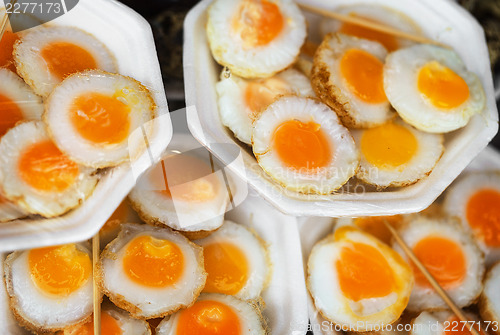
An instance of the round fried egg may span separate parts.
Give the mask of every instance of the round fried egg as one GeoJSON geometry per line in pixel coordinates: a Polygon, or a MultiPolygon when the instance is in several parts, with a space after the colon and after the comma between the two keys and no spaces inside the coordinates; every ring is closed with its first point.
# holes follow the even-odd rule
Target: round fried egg
{"type": "Polygon", "coordinates": [[[347,182],[356,172],[359,162],[359,155],[349,131],[341,124],[337,116],[329,107],[314,99],[291,96],[283,96],[270,105],[255,122],[252,135],[253,151],[259,164],[267,174],[277,182],[289,190],[307,193],[328,194],[333,192],[347,182]]]}
{"type": "Polygon", "coordinates": [[[22,123],[8,131],[6,135],[0,140],[0,185],[6,198],[31,214],[38,214],[48,218],[60,215],[78,206],[93,192],[98,180],[94,170],[79,165],[59,150],[49,137],[43,124],[40,120],[22,123]]]}
{"type": "Polygon", "coordinates": [[[294,69],[288,69],[270,78],[262,79],[247,80],[233,75],[226,76],[224,70],[221,75],[221,79],[216,85],[216,89],[218,96],[218,101],[219,111],[222,123],[230,129],[239,140],[247,144],[251,145],[251,139],[253,123],[259,116],[264,109],[275,100],[278,95],[289,94],[295,94],[299,96],[314,96],[309,80],[306,76],[299,71],[294,69]]]}
{"type": "Polygon", "coordinates": [[[306,37],[306,25],[304,17],[295,2],[290,0],[215,0],[208,9],[208,21],[206,29],[209,43],[213,56],[218,63],[229,68],[233,74],[246,78],[262,78],[269,77],[291,65],[299,55],[300,49],[306,37]]]}
{"type": "Polygon", "coordinates": [[[220,334],[229,335],[262,335],[267,334],[264,322],[259,310],[254,306],[238,299],[233,296],[213,293],[208,294],[204,293],[200,297],[191,307],[182,310],[171,316],[169,319],[165,318],[156,329],[156,335],[170,335],[174,334],[181,335],[201,334],[206,335],[216,335],[220,334]]]}
{"type": "Polygon", "coordinates": [[[137,184],[129,195],[130,202],[143,221],[152,225],[167,226],[181,232],[190,238],[201,238],[206,236],[211,232],[217,229],[223,224],[224,214],[229,203],[229,197],[224,178],[220,172],[215,172],[210,163],[203,158],[183,153],[166,155],[160,162],[150,169],[138,180],[137,184]]]}
{"type": "Polygon", "coordinates": [[[156,114],[154,101],[148,89],[137,81],[129,77],[94,70],[76,74],[66,78],[61,84],[57,86],[48,98],[46,104],[46,110],[43,117],[57,146],[74,160],[84,165],[99,168],[115,166],[129,159],[133,159],[145,149],[130,142],[129,137],[134,131],[154,118],[156,114]]]}
{"type": "Polygon", "coordinates": [[[390,102],[402,119],[420,130],[433,133],[446,133],[465,126],[473,115],[482,111],[485,105],[485,94],[481,82],[475,74],[468,71],[457,53],[449,49],[431,45],[416,45],[411,47],[393,52],[387,57],[383,75],[385,92],[390,102]]]}
{"type": "MultiPolygon", "coordinates": [[[[448,310],[438,310],[436,311],[425,311],[421,313],[412,321],[411,326],[412,324],[410,335],[471,335],[471,333],[465,322],[461,321],[455,314],[448,310]]],[[[484,331],[484,327],[492,329],[494,325],[485,323],[479,322],[479,318],[475,315],[471,313],[465,313],[465,315],[469,321],[473,321],[474,324],[470,323],[468,324],[474,326],[481,335],[487,335],[484,331]]]]}
{"type": "Polygon", "coordinates": [[[360,168],[356,175],[360,180],[381,188],[392,186],[405,186],[410,185],[429,175],[444,152],[443,135],[439,134],[431,134],[420,131],[397,119],[369,129],[351,131],[359,150],[361,157],[360,168]]]}
{"type": "Polygon", "coordinates": [[[453,184],[446,192],[444,202],[444,210],[448,215],[458,217],[462,223],[463,227],[473,234],[479,245],[486,255],[486,261],[488,265],[500,259],[500,174],[497,172],[484,172],[482,173],[474,173],[466,175],[453,184]]]}
{"type": "MultiPolygon", "coordinates": [[[[412,250],[415,255],[448,294],[458,307],[464,307],[473,303],[482,291],[482,280],[484,272],[484,256],[470,235],[463,231],[460,226],[452,221],[424,218],[415,219],[398,231],[400,236],[412,250]]],[[[415,285],[408,306],[409,311],[421,311],[427,309],[446,308],[446,304],[416,266],[411,264],[415,278],[415,285]]],[[[406,260],[407,257],[400,247],[395,242],[393,246],[406,260]]]]}
{"type": "Polygon", "coordinates": [[[339,218],[336,223],[335,229],[345,226],[353,226],[357,227],[365,232],[370,234],[390,246],[392,238],[392,234],[388,228],[386,227],[385,222],[389,223],[393,228],[398,229],[405,221],[405,217],[401,215],[394,215],[392,216],[376,216],[368,217],[346,218],[339,218]]]}
{"type": "Polygon", "coordinates": [[[98,276],[99,283],[103,291],[115,305],[130,312],[133,317],[144,319],[162,317],[173,313],[179,309],[189,306],[194,302],[204,287],[207,275],[204,269],[202,248],[194,244],[182,235],[165,228],[157,228],[146,225],[132,224],[122,224],[122,230],[116,239],[106,246],[101,255],[98,267],[99,271],[98,276]]]}
{"type": "Polygon", "coordinates": [[[388,51],[379,43],[341,34],[327,34],[315,54],[311,76],[311,83],[318,97],[335,111],[345,126],[355,128],[364,128],[379,125],[389,120],[395,116],[384,91],[383,80],[383,73],[384,61],[388,51]]]}
{"type": "Polygon", "coordinates": [[[268,259],[267,252],[262,240],[252,232],[243,226],[230,221],[225,221],[224,225],[209,237],[196,241],[197,244],[203,247],[205,269],[208,274],[206,284],[203,292],[210,293],[218,293],[232,295],[245,300],[254,300],[258,299],[269,278],[270,270],[270,265],[268,259]]]}
{"type": "Polygon", "coordinates": [[[84,322],[90,318],[93,306],[92,295],[93,291],[92,270],[92,264],[89,250],[82,244],[69,244],[54,247],[50,247],[25,251],[18,251],[11,254],[5,259],[5,278],[7,290],[10,300],[10,307],[19,323],[23,326],[37,333],[52,332],[63,329],[69,326],[84,322]]]}
{"type": "Polygon", "coordinates": [[[77,28],[71,27],[53,26],[51,27],[42,27],[31,30],[24,35],[16,44],[13,52],[17,70],[21,77],[32,87],[35,92],[43,97],[47,97],[57,85],[69,75],[87,70],[99,69],[110,72],[117,72],[116,60],[104,44],[91,35],[77,28]]]}
{"type": "Polygon", "coordinates": [[[41,98],[35,94],[27,84],[20,78],[12,72],[4,68],[0,68],[0,138],[10,129],[23,120],[40,120],[44,109],[41,98]]]}
{"type": "Polygon", "coordinates": [[[494,265],[487,273],[484,282],[484,289],[482,293],[479,305],[479,309],[483,320],[487,320],[492,322],[496,322],[496,330],[492,329],[496,335],[500,334],[500,289],[499,291],[500,283],[500,262],[494,265]]]}
{"type": "Polygon", "coordinates": [[[390,324],[398,320],[407,305],[413,285],[413,276],[409,266],[398,253],[372,236],[354,227],[341,227],[332,234],[314,246],[309,257],[307,284],[315,306],[324,318],[330,321],[357,331],[368,331],[377,326],[390,324]]]}

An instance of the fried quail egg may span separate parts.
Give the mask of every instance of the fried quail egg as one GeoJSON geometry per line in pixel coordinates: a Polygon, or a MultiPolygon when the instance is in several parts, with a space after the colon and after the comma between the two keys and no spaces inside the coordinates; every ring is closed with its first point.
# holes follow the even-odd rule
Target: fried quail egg
{"type": "Polygon", "coordinates": [[[35,94],[27,84],[20,78],[12,72],[6,69],[0,68],[0,138],[10,129],[23,120],[40,120],[44,109],[41,98],[35,94]]]}
{"type": "Polygon", "coordinates": [[[483,173],[474,173],[466,175],[453,184],[446,192],[444,202],[444,211],[451,216],[455,216],[459,218],[464,228],[473,234],[479,245],[486,255],[486,263],[490,264],[500,259],[500,174],[497,172],[485,172],[483,173]]]}
{"type": "Polygon", "coordinates": [[[431,134],[420,131],[397,119],[369,129],[351,131],[359,149],[361,157],[360,168],[356,175],[360,180],[381,188],[392,186],[405,186],[410,185],[429,175],[444,152],[443,135],[439,134],[431,134]]]}
{"type": "Polygon", "coordinates": [[[406,306],[413,286],[413,276],[410,268],[403,258],[388,246],[370,235],[354,227],[341,227],[332,234],[314,246],[309,257],[307,285],[315,306],[324,318],[330,321],[356,331],[368,331],[377,326],[390,324],[398,320],[406,306]]]}
{"type": "Polygon", "coordinates": [[[259,310],[254,306],[246,302],[240,300],[232,296],[213,293],[208,294],[204,293],[200,297],[195,304],[188,308],[180,311],[170,317],[163,320],[156,329],[156,335],[170,335],[174,334],[181,335],[201,334],[206,335],[216,335],[220,334],[229,335],[262,335],[267,334],[265,328],[265,324],[259,310]]]}
{"type": "Polygon", "coordinates": [[[4,197],[13,202],[26,211],[32,214],[38,214],[48,218],[60,215],[78,206],[93,192],[98,180],[94,170],[79,165],[59,150],[49,137],[41,120],[22,123],[8,131],[6,135],[0,140],[0,184],[4,197]]]}
{"type": "Polygon", "coordinates": [[[255,123],[252,135],[253,151],[260,166],[274,180],[289,190],[307,193],[329,194],[341,187],[351,177],[355,174],[359,163],[359,155],[349,131],[342,126],[337,116],[329,107],[314,99],[291,96],[283,96],[267,107],[255,123]]]}
{"type": "MultiPolygon", "coordinates": [[[[441,219],[417,218],[398,231],[400,236],[412,250],[416,256],[453,300],[457,306],[462,307],[468,306],[475,301],[482,291],[482,280],[484,272],[484,256],[470,235],[463,231],[459,225],[452,221],[441,219]]],[[[415,285],[408,306],[409,311],[421,311],[427,309],[433,309],[446,308],[446,304],[415,265],[411,263],[415,278],[415,285]]],[[[400,247],[394,242],[393,246],[406,260],[407,257],[400,247]]]]}
{"type": "Polygon", "coordinates": [[[400,227],[405,222],[405,218],[401,215],[394,215],[392,216],[378,216],[368,217],[346,218],[339,218],[336,223],[335,229],[345,226],[353,226],[357,227],[365,232],[370,234],[390,246],[392,238],[392,234],[385,224],[386,222],[396,229],[400,227]]]}
{"type": "Polygon", "coordinates": [[[224,225],[209,237],[196,241],[197,244],[203,247],[205,269],[208,273],[206,285],[203,292],[212,293],[218,293],[232,295],[245,300],[255,300],[259,297],[269,278],[270,268],[266,249],[261,239],[248,229],[241,225],[230,221],[225,221],[224,225]]]}
{"type": "Polygon", "coordinates": [[[395,116],[384,91],[383,80],[383,73],[384,61],[388,51],[379,43],[341,34],[328,34],[324,39],[315,54],[311,76],[311,83],[318,97],[335,111],[345,126],[353,128],[362,128],[371,127],[382,124],[395,116]]]}
{"type": "Polygon", "coordinates": [[[69,244],[60,246],[14,252],[6,258],[4,272],[7,290],[10,300],[10,307],[19,323],[23,326],[37,333],[53,332],[88,320],[91,316],[93,304],[92,297],[93,290],[92,279],[92,266],[89,249],[83,244],[69,244]]]}
{"type": "Polygon", "coordinates": [[[492,322],[496,322],[496,327],[492,327],[492,331],[496,334],[500,334],[500,290],[498,289],[500,286],[500,263],[497,263],[488,271],[484,281],[484,289],[482,293],[481,298],[479,305],[480,313],[483,319],[492,322]]]}
{"type": "Polygon", "coordinates": [[[420,130],[433,133],[446,133],[464,127],[473,115],[481,112],[485,105],[485,94],[479,78],[473,73],[468,71],[457,53],[449,49],[431,45],[416,45],[411,47],[393,52],[387,57],[383,75],[385,92],[390,102],[402,119],[420,130]]]}
{"type": "MultiPolygon", "coordinates": [[[[340,6],[334,9],[337,13],[371,21],[371,22],[395,28],[400,31],[417,35],[421,33],[421,30],[413,20],[404,14],[391,8],[380,5],[372,4],[356,4],[350,5],[340,6]]],[[[346,22],[342,22],[330,19],[323,19],[320,24],[320,30],[325,35],[332,32],[336,32],[378,42],[381,44],[390,52],[394,51],[402,47],[408,46],[412,44],[411,40],[403,39],[399,39],[394,36],[358,25],[346,22]]]]}
{"type": "Polygon", "coordinates": [[[161,161],[145,173],[139,180],[129,196],[130,202],[143,221],[150,224],[169,227],[179,231],[192,239],[205,237],[223,224],[224,214],[229,203],[229,197],[224,178],[220,171],[215,172],[210,163],[202,157],[198,157],[188,154],[167,154],[161,161]]]}
{"type": "MultiPolygon", "coordinates": [[[[472,335],[465,323],[461,320],[449,310],[439,310],[437,311],[425,311],[421,313],[412,321],[412,325],[410,335],[472,335]]],[[[479,321],[479,318],[475,315],[471,313],[465,313],[465,315],[470,321],[474,321],[474,327],[478,330],[481,335],[486,335],[483,327],[488,324],[479,321]]],[[[493,328],[490,325],[489,328],[493,328]]]]}
{"type": "MultiPolygon", "coordinates": [[[[58,147],[75,161],[83,165],[100,168],[115,166],[129,159],[135,159],[145,148],[138,146],[136,153],[130,136],[134,131],[154,118],[156,114],[154,101],[148,89],[137,81],[129,77],[94,70],[76,74],[66,78],[61,84],[56,87],[47,100],[44,118],[51,136],[58,147]]],[[[147,127],[143,131],[149,131],[147,127]]]]}
{"type": "Polygon", "coordinates": [[[216,85],[216,89],[218,96],[218,105],[222,123],[230,129],[239,140],[247,144],[251,145],[251,139],[253,123],[267,106],[275,100],[278,95],[287,94],[294,94],[305,97],[314,95],[308,78],[299,71],[294,69],[288,69],[270,78],[262,79],[247,80],[233,75],[226,77],[224,70],[221,75],[221,79],[216,85]]]}
{"type": "Polygon", "coordinates": [[[136,224],[122,224],[122,230],[116,239],[106,246],[101,255],[98,267],[98,279],[102,290],[116,306],[128,311],[134,317],[144,319],[162,317],[173,313],[179,309],[189,306],[194,302],[204,287],[207,275],[204,269],[202,248],[194,244],[182,235],[167,228],[160,228],[136,224]]]}
{"type": "Polygon", "coordinates": [[[245,78],[262,78],[269,77],[291,65],[299,55],[300,49],[306,37],[306,25],[304,17],[295,2],[290,0],[215,0],[208,9],[208,21],[206,29],[209,43],[213,56],[218,63],[229,68],[232,73],[245,78]]]}
{"type": "Polygon", "coordinates": [[[71,27],[53,26],[33,29],[26,33],[16,44],[13,52],[17,70],[21,77],[32,87],[35,92],[43,97],[47,97],[60,82],[70,75],[81,71],[98,69],[110,72],[117,72],[116,60],[104,44],[91,35],[77,28],[71,27]]]}

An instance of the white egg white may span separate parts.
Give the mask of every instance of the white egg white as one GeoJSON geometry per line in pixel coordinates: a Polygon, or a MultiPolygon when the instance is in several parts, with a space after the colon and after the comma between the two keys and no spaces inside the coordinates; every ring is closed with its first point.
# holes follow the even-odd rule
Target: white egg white
{"type": "Polygon", "coordinates": [[[452,50],[432,45],[420,44],[396,51],[388,55],[384,69],[384,86],[387,97],[402,119],[420,130],[433,133],[446,133],[464,127],[473,115],[481,112],[485,105],[485,94],[479,78],[473,73],[468,71],[458,54],[452,50]],[[418,78],[421,67],[432,61],[436,61],[450,69],[463,79],[467,84],[469,91],[469,98],[459,106],[449,109],[438,108],[423,94],[418,89],[418,78]]]}
{"type": "Polygon", "coordinates": [[[280,33],[271,41],[265,45],[254,47],[245,47],[241,35],[233,29],[233,21],[239,15],[240,7],[246,3],[259,3],[246,0],[215,0],[208,9],[207,36],[213,56],[218,63],[229,68],[233,74],[246,78],[262,78],[269,77],[291,65],[297,57],[306,36],[306,25],[304,17],[295,2],[291,0],[268,0],[278,6],[283,17],[283,27],[280,33]]]}
{"type": "Polygon", "coordinates": [[[0,194],[0,222],[6,222],[17,219],[25,217],[29,214],[28,213],[18,206],[11,202],[6,199],[0,194]]]}
{"type": "Polygon", "coordinates": [[[500,288],[500,261],[490,268],[487,273],[484,282],[484,289],[482,293],[479,305],[479,309],[483,320],[487,321],[496,322],[496,328],[494,324],[493,325],[491,331],[496,334],[500,334],[500,288]]]}
{"type": "Polygon", "coordinates": [[[307,193],[329,194],[341,187],[355,174],[359,164],[359,154],[350,133],[340,122],[336,114],[326,105],[314,99],[291,96],[283,96],[270,105],[255,122],[252,136],[253,152],[263,170],[274,180],[289,190],[307,193]],[[331,161],[326,167],[317,169],[313,171],[301,171],[286,166],[273,148],[274,144],[273,137],[276,130],[283,123],[292,120],[296,120],[303,123],[312,122],[319,124],[329,143],[332,157],[331,161]]]}

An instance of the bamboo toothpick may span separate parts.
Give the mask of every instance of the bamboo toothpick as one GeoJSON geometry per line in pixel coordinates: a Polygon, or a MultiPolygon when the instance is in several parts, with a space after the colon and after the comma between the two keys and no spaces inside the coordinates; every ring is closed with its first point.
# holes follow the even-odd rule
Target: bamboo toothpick
{"type": "Polygon", "coordinates": [[[98,284],[97,283],[97,275],[96,277],[97,269],[97,265],[99,260],[100,248],[100,242],[99,231],[94,236],[92,240],[93,269],[93,312],[94,334],[97,335],[101,335],[101,296],[98,284]]]}
{"type": "Polygon", "coordinates": [[[384,224],[389,230],[396,241],[403,250],[408,257],[417,267],[431,284],[432,286],[456,316],[463,322],[466,324],[470,332],[474,335],[481,335],[471,324],[466,316],[463,312],[453,301],[427,269],[420,261],[416,256],[411,249],[403,240],[392,226],[387,220],[383,220],[384,224]]]}
{"type": "MultiPolygon", "coordinates": [[[[5,32],[8,20],[8,14],[6,10],[4,14],[0,23],[0,42],[3,37],[4,33],[5,32]]],[[[16,0],[12,0],[11,3],[13,5],[18,1],[16,0]]]]}

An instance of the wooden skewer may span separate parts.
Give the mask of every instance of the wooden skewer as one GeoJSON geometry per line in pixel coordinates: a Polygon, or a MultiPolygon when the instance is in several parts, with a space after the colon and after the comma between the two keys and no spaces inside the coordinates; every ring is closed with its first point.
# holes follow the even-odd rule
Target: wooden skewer
{"type": "Polygon", "coordinates": [[[361,26],[370,29],[381,32],[398,37],[414,41],[420,43],[439,45],[439,46],[448,47],[448,46],[420,35],[417,35],[398,30],[394,28],[358,17],[338,13],[328,10],[320,8],[315,7],[310,5],[298,3],[298,6],[307,11],[313,13],[326,17],[332,18],[340,21],[349,23],[361,26]]]}
{"type": "Polygon", "coordinates": [[[97,268],[97,264],[99,260],[100,248],[100,242],[99,231],[94,236],[92,240],[93,269],[93,311],[94,333],[96,335],[101,335],[101,297],[99,288],[97,284],[97,279],[96,274],[97,268]]]}
{"type": "Polygon", "coordinates": [[[420,261],[416,256],[411,249],[403,240],[392,226],[387,220],[383,220],[384,224],[389,230],[396,241],[403,250],[408,257],[417,267],[431,284],[432,286],[456,316],[463,322],[466,324],[470,332],[474,335],[480,335],[476,328],[474,328],[469,321],[467,317],[463,312],[453,301],[427,269],[420,261]]]}
{"type": "MultiPolygon", "coordinates": [[[[2,20],[0,23],[0,42],[3,37],[4,33],[5,32],[8,20],[8,15],[6,10],[5,13],[3,17],[2,16],[2,20]]],[[[14,0],[10,3],[14,4],[18,1],[16,0],[14,0]]]]}

